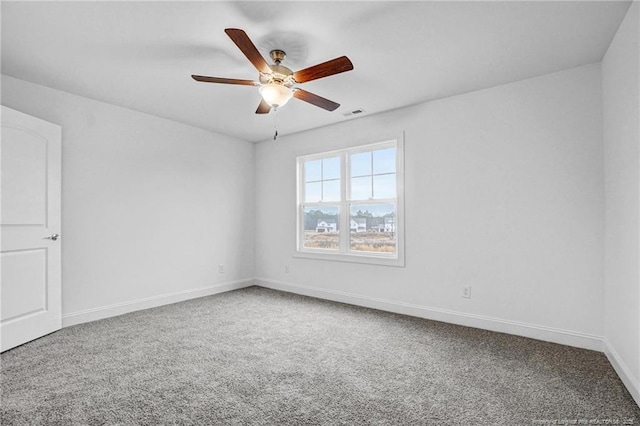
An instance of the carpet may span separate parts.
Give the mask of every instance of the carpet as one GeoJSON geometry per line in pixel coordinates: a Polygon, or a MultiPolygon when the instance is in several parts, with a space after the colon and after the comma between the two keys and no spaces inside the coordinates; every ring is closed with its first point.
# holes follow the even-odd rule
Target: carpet
{"type": "Polygon", "coordinates": [[[561,424],[640,424],[640,411],[602,353],[311,298],[258,287],[248,288],[132,313],[67,328],[1,354],[1,425],[355,425],[510,425],[561,424]]]}

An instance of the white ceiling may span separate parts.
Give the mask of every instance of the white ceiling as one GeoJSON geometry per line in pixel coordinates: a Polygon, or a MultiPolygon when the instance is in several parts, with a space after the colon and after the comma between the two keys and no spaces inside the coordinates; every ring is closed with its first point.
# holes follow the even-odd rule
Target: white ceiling
{"type": "Polygon", "coordinates": [[[251,141],[262,141],[272,137],[276,118],[279,134],[288,134],[349,119],[343,114],[355,109],[364,109],[367,115],[528,78],[601,60],[630,3],[613,1],[501,2],[212,2],[2,2],[2,74],[251,141]],[[260,98],[256,87],[198,83],[189,78],[193,74],[256,80],[258,73],[224,32],[227,26],[244,29],[266,59],[271,49],[280,48],[288,53],[284,64],[295,71],[346,54],[354,64],[353,71],[302,84],[302,88],[342,104],[333,113],[294,99],[276,114],[255,115],[260,98]]]}

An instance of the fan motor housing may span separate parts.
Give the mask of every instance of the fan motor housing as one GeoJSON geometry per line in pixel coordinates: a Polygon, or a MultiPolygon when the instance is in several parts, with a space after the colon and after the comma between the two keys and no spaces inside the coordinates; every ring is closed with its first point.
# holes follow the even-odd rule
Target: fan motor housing
{"type": "Polygon", "coordinates": [[[286,55],[284,51],[278,50],[274,50],[269,53],[275,63],[270,66],[272,73],[268,74],[260,73],[260,83],[265,84],[273,83],[280,84],[291,88],[295,83],[292,70],[280,64],[280,62],[286,55]]]}

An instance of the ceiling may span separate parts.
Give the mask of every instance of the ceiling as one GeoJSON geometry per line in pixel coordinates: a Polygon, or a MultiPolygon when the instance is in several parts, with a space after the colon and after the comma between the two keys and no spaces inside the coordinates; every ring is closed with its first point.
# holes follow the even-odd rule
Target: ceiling
{"type": "Polygon", "coordinates": [[[276,124],[281,136],[362,116],[520,80],[601,60],[630,3],[613,1],[407,2],[177,2],[16,2],[2,1],[2,74],[254,142],[271,139],[276,124]],[[303,84],[302,88],[342,104],[335,112],[329,112],[293,98],[275,114],[255,115],[260,96],[256,87],[198,83],[189,78],[193,74],[256,80],[258,73],[224,32],[227,27],[244,29],[266,59],[275,47],[288,52],[284,64],[295,71],[345,54],[352,60],[355,70],[303,84]],[[346,118],[345,113],[362,108],[366,113],[346,118]]]}

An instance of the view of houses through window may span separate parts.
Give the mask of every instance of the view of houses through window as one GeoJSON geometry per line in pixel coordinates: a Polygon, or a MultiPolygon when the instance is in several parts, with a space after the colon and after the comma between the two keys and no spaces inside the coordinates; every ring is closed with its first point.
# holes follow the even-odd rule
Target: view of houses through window
{"type": "Polygon", "coordinates": [[[396,142],[392,141],[363,147],[299,158],[299,215],[299,250],[348,254],[383,256],[395,256],[397,252],[397,197],[396,142]]]}
{"type": "Polygon", "coordinates": [[[376,204],[374,205],[351,205],[350,210],[350,249],[357,251],[366,251],[375,252],[394,253],[396,249],[395,208],[395,204],[376,204]]]}
{"type": "Polygon", "coordinates": [[[338,206],[326,207],[304,207],[304,248],[312,248],[338,250],[340,245],[338,230],[339,232],[338,206]]]}

